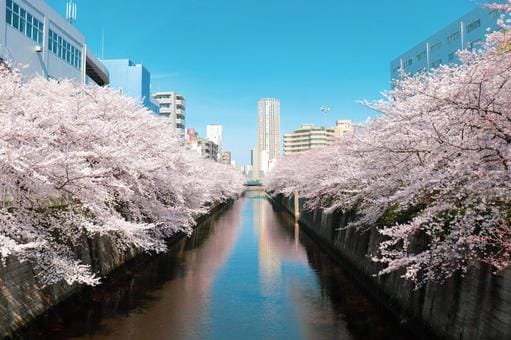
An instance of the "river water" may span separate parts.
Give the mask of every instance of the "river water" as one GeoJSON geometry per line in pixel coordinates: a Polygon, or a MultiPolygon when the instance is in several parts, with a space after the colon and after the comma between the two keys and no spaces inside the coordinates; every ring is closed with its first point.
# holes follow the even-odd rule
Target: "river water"
{"type": "Polygon", "coordinates": [[[308,339],[413,339],[410,334],[380,306],[367,297],[345,273],[342,266],[332,261],[300,228],[288,214],[274,210],[263,192],[249,192],[230,207],[201,224],[190,238],[184,238],[173,245],[167,254],[145,257],[126,266],[98,287],[87,291],[46,315],[18,336],[33,339],[308,339]]]}

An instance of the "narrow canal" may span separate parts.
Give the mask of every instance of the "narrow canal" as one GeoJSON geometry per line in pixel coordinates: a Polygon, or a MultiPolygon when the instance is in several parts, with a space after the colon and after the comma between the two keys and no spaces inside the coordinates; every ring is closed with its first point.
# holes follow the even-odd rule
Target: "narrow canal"
{"type": "Polygon", "coordinates": [[[333,262],[314,242],[307,237],[286,213],[275,211],[263,192],[249,192],[229,208],[203,223],[190,238],[185,238],[174,244],[168,253],[138,260],[122,269],[100,287],[92,289],[50,313],[19,335],[24,338],[39,339],[265,339],[407,339],[414,338],[383,309],[367,298],[345,274],[342,267],[333,262]]]}

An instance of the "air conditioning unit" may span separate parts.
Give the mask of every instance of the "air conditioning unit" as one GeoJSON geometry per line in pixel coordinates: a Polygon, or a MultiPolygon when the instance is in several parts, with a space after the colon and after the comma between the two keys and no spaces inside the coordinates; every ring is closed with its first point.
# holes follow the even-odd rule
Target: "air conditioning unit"
{"type": "Polygon", "coordinates": [[[36,45],[34,48],[34,51],[38,53],[42,52],[43,50],[43,49],[40,45],[36,45]]]}

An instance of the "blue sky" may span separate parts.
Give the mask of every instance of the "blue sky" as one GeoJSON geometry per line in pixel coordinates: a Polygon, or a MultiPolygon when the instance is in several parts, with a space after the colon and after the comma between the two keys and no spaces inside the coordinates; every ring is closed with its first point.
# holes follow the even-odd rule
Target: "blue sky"
{"type": "MultiPolygon", "coordinates": [[[[326,104],[332,108],[327,122],[333,126],[336,119],[350,119],[360,122],[375,114],[355,102],[360,99],[379,99],[381,91],[389,88],[390,60],[481,3],[470,0],[230,0],[78,0],[78,18],[76,25],[85,36],[89,46],[101,57],[101,32],[105,32],[105,58],[129,58],[138,63],[143,63],[152,73],[152,90],[176,90],[187,97],[187,127],[195,127],[204,137],[206,124],[217,123],[224,125],[224,149],[231,150],[238,163],[249,163],[250,149],[257,141],[257,99],[261,97],[278,97],[281,101],[281,129],[284,134],[306,123],[323,125],[324,119],[318,108],[326,104]]],[[[52,6],[64,14],[66,0],[46,0],[52,6]]]]}

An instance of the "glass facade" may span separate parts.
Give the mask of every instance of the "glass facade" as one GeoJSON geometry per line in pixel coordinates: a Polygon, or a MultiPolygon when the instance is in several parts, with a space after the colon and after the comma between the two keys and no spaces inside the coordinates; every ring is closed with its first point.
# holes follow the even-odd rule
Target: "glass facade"
{"type": "Polygon", "coordinates": [[[81,61],[82,55],[81,51],[74,46],[59,35],[51,30],[49,30],[48,41],[48,47],[49,51],[76,68],[79,69],[81,68],[81,61]]]}
{"type": "Polygon", "coordinates": [[[42,44],[43,38],[44,24],[30,13],[20,6],[15,2],[11,0],[6,0],[6,20],[7,24],[18,30],[32,40],[37,43],[42,44]]]}

